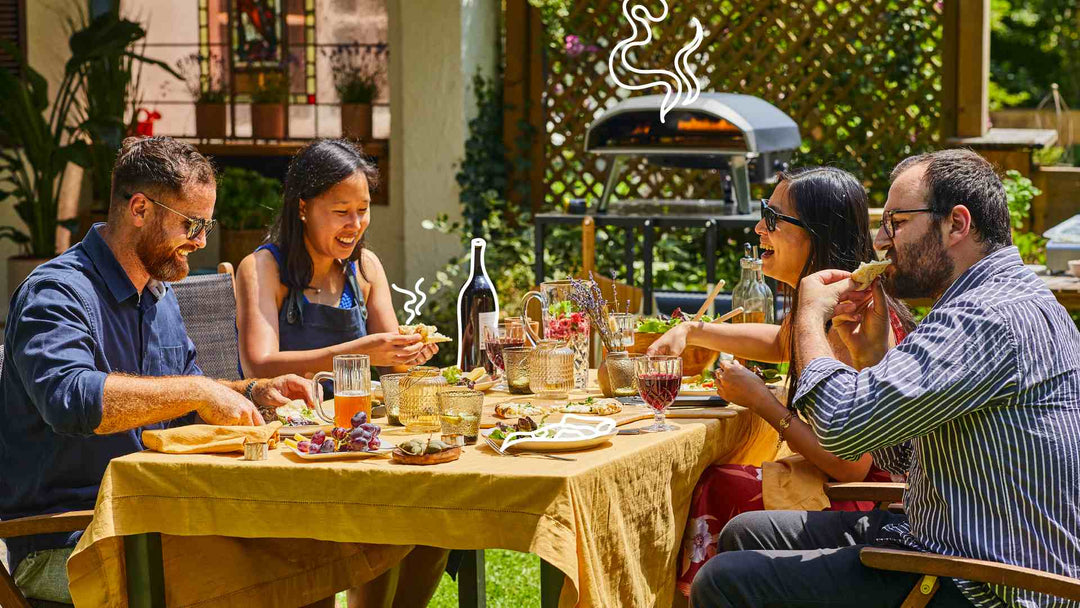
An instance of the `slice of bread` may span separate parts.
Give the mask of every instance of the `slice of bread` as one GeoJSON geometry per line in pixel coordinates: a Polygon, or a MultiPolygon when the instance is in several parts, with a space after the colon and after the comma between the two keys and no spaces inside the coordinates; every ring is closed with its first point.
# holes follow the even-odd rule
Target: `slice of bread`
{"type": "Polygon", "coordinates": [[[857,290],[866,290],[876,278],[885,272],[886,268],[892,264],[892,260],[886,260],[870,262],[863,262],[852,274],[850,278],[857,283],[857,290]]]}
{"type": "Polygon", "coordinates": [[[399,326],[399,334],[404,335],[412,335],[417,334],[421,335],[423,344],[432,344],[452,341],[452,339],[439,333],[436,327],[432,325],[416,324],[414,325],[403,325],[399,326]]]}

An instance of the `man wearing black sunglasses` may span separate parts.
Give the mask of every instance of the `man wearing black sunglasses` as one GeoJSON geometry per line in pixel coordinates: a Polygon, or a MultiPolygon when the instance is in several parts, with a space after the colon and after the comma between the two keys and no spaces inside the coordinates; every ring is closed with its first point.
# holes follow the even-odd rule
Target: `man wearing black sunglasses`
{"type": "MultiPolygon", "coordinates": [[[[164,137],[125,140],[115,163],[108,222],[95,225],[78,245],[35,270],[13,294],[4,339],[6,352],[0,382],[0,519],[93,508],[103,472],[112,458],[143,450],[142,431],[191,422],[197,416],[209,424],[263,425],[257,406],[274,407],[296,397],[310,401],[310,383],[294,374],[266,380],[216,381],[202,376],[175,297],[167,283],[188,275],[188,254],[205,246],[216,198],[214,171],[208,160],[190,146],[164,137]]],[[[38,599],[68,603],[65,562],[77,537],[47,535],[8,540],[9,561],[17,583],[38,599]]]]}

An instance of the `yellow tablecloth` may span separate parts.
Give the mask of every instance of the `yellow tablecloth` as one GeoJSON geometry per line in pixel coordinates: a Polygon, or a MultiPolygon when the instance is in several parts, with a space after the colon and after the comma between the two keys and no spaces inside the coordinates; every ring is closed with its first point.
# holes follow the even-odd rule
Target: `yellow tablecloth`
{"type": "MultiPolygon", "coordinates": [[[[574,455],[576,462],[561,462],[534,457],[500,457],[485,447],[468,446],[459,461],[430,467],[410,467],[379,459],[311,463],[276,449],[267,461],[247,462],[234,455],[174,455],[145,452],[113,460],[104,476],[93,521],[67,564],[75,606],[126,606],[122,535],[162,532],[168,606],[296,606],[364,582],[391,566],[416,544],[462,549],[502,548],[537,554],[567,575],[560,600],[561,606],[669,606],[672,600],[676,559],[694,485],[703,469],[713,461],[758,465],[775,455],[775,433],[757,417],[739,408],[740,416],[724,420],[676,420],[677,432],[616,437],[611,444],[574,455]]],[[[383,432],[385,440],[399,442],[411,436],[391,427],[383,432]]]]}

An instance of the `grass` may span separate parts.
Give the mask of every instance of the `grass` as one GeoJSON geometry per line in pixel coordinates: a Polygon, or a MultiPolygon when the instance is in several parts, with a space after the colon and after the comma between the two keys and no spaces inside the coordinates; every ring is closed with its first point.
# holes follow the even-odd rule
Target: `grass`
{"type": "MultiPolygon", "coordinates": [[[[528,608],[540,606],[540,559],[535,555],[505,550],[485,550],[487,605],[491,608],[528,608]]],[[[458,603],[457,583],[444,573],[435,595],[429,604],[429,608],[457,608],[458,603]]],[[[337,598],[337,608],[346,608],[345,593],[340,593],[337,598]]]]}

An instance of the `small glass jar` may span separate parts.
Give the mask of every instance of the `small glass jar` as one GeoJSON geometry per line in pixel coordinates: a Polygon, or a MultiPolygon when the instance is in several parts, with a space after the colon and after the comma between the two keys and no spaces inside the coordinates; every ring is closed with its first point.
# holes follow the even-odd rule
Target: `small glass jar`
{"type": "Polygon", "coordinates": [[[566,342],[555,340],[540,340],[530,357],[529,366],[530,390],[541,397],[548,399],[565,399],[569,397],[569,392],[574,386],[574,366],[575,352],[566,342]]]}
{"type": "MultiPolygon", "coordinates": [[[[606,373],[607,386],[608,390],[604,391],[604,396],[619,398],[631,398],[638,395],[638,386],[635,365],[635,359],[642,355],[633,355],[624,351],[608,352],[603,364],[603,368],[606,373]]],[[[604,389],[604,383],[601,383],[601,388],[604,389]]]]}
{"type": "Polygon", "coordinates": [[[534,349],[530,347],[513,347],[504,349],[503,356],[506,372],[507,389],[510,394],[531,394],[530,386],[529,367],[530,359],[534,349]]]}
{"type": "Polygon", "coordinates": [[[418,366],[410,369],[406,377],[400,380],[402,392],[399,413],[399,419],[409,432],[433,432],[441,430],[439,415],[438,394],[448,385],[438,367],[418,366]]]}

